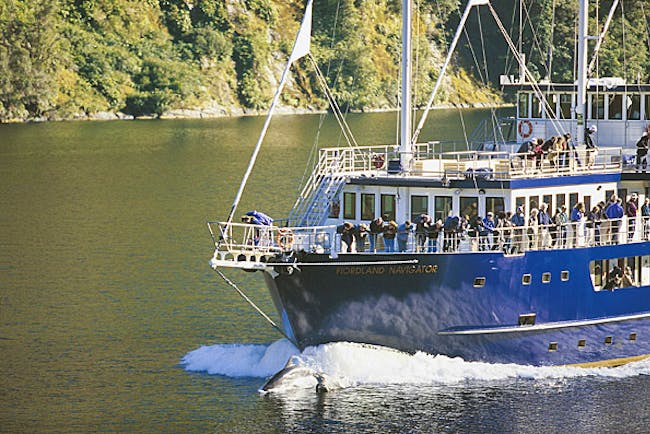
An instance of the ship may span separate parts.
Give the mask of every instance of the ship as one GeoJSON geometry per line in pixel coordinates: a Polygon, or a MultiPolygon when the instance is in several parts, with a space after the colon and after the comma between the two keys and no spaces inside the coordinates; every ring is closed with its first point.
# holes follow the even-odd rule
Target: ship
{"type": "MultiPolygon", "coordinates": [[[[388,347],[411,353],[424,352],[475,361],[543,366],[615,366],[650,356],[650,217],[645,214],[650,186],[644,158],[635,156],[636,142],[647,135],[650,116],[650,85],[629,85],[619,79],[589,79],[587,41],[596,38],[587,34],[588,1],[580,0],[576,83],[565,84],[537,84],[519,55],[520,76],[502,76],[502,83],[516,93],[516,116],[504,120],[470,150],[448,150],[442,142],[417,140],[440,79],[416,129],[410,100],[412,2],[403,0],[400,133],[398,144],[323,148],[302,191],[286,219],[274,221],[256,210],[235,222],[236,209],[291,63],[309,53],[312,5],[309,0],[290,58],[227,220],[207,223],[215,248],[209,265],[299,349],[332,342],[351,342],[388,347]],[[280,320],[277,325],[223,271],[227,269],[262,273],[280,320]]],[[[499,18],[488,0],[469,0],[439,76],[443,75],[471,9],[487,7],[500,25],[499,18]]]]}

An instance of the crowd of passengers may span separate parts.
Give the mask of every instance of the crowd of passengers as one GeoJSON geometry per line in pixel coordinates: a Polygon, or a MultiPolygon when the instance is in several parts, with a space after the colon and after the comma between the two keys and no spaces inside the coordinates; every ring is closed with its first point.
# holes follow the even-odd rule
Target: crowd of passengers
{"type": "Polygon", "coordinates": [[[580,245],[618,244],[625,235],[630,242],[635,235],[637,215],[642,216],[640,233],[645,240],[650,239],[650,199],[646,198],[642,206],[638,202],[638,197],[634,192],[625,204],[615,193],[606,204],[603,200],[588,211],[583,202],[577,203],[569,212],[565,205],[560,206],[552,216],[546,203],[542,203],[539,208],[532,208],[527,218],[522,205],[512,212],[487,213],[486,217],[455,216],[450,212],[446,218],[435,221],[427,214],[421,214],[415,223],[408,220],[399,224],[385,216],[376,218],[368,224],[355,225],[346,221],[336,229],[340,235],[343,252],[377,252],[379,239],[383,239],[383,251],[388,253],[413,251],[431,253],[440,251],[449,252],[458,251],[461,243],[466,243],[467,250],[476,251],[496,250],[511,254],[533,249],[569,248],[580,245]]]}
{"type": "MultiPolygon", "coordinates": [[[[569,167],[569,157],[573,155],[578,165],[583,164],[577,155],[572,139],[571,134],[567,133],[562,135],[554,136],[548,139],[538,138],[534,137],[522,144],[516,152],[522,160],[527,161],[537,169],[541,169],[544,161],[547,160],[552,168],[569,167]]],[[[650,134],[645,130],[636,144],[636,168],[641,171],[645,172],[647,168],[648,151],[650,146],[650,134]]],[[[595,136],[597,129],[597,125],[592,125],[585,130],[584,140],[586,151],[586,160],[585,164],[587,168],[593,167],[598,150],[596,145],[595,136]]]]}

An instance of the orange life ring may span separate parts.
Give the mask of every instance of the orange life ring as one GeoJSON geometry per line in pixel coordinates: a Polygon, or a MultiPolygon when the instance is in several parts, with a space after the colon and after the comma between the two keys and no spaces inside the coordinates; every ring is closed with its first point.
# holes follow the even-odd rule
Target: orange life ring
{"type": "Polygon", "coordinates": [[[278,232],[276,236],[276,242],[279,247],[284,250],[290,250],[293,246],[294,241],[294,237],[293,233],[291,229],[281,228],[278,232]]]}
{"type": "Polygon", "coordinates": [[[376,169],[380,169],[384,166],[385,162],[385,158],[383,154],[377,154],[373,155],[372,160],[373,165],[376,169]]]}
{"type": "Polygon", "coordinates": [[[527,138],[531,136],[533,129],[533,128],[532,124],[530,120],[522,120],[521,122],[520,120],[518,127],[518,131],[521,137],[523,138],[527,138]]]}

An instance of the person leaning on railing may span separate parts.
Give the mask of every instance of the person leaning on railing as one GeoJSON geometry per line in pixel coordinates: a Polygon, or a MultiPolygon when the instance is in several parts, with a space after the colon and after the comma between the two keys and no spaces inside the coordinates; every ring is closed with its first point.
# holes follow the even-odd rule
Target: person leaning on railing
{"type": "Polygon", "coordinates": [[[550,233],[552,222],[551,218],[547,211],[548,207],[547,203],[541,203],[539,212],[537,217],[539,228],[539,244],[541,249],[551,248],[552,243],[552,238],[550,233]]]}
{"type": "Polygon", "coordinates": [[[616,196],[618,195],[614,194],[610,197],[610,202],[605,211],[607,218],[609,219],[610,227],[611,242],[614,244],[619,244],[619,226],[620,220],[623,216],[624,212],[623,208],[621,204],[621,199],[616,196]]]}
{"type": "Polygon", "coordinates": [[[650,237],[650,198],[646,197],[644,203],[641,208],[641,211],[643,227],[644,239],[649,241],[650,237]]]}
{"type": "Polygon", "coordinates": [[[630,197],[629,201],[627,202],[626,207],[625,213],[627,217],[628,221],[628,241],[631,241],[634,237],[636,220],[637,212],[637,201],[638,199],[636,193],[633,193],[630,197]]]}

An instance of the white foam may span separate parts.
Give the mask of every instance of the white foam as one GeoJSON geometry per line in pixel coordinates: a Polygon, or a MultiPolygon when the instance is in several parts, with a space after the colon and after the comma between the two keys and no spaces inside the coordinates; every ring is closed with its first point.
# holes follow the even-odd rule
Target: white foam
{"type": "MultiPolygon", "coordinates": [[[[494,364],[475,362],[467,362],[461,359],[420,353],[412,355],[389,349],[350,343],[333,343],[308,348],[301,353],[287,340],[281,340],[269,345],[216,345],[202,347],[187,354],[182,361],[188,371],[198,371],[235,377],[269,377],[281,369],[292,355],[294,363],[306,368],[310,372],[324,375],[338,387],[365,385],[447,385],[470,381],[495,381],[511,379],[553,379],[592,376],[616,378],[650,374],[650,359],[613,368],[536,367],[511,364],[494,364]]],[[[284,384],[283,388],[301,387],[300,383],[313,387],[314,381],[292,377],[293,384],[284,384]]]]}

